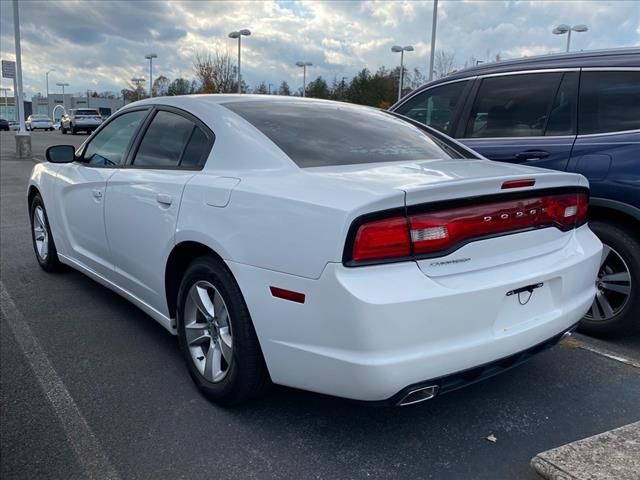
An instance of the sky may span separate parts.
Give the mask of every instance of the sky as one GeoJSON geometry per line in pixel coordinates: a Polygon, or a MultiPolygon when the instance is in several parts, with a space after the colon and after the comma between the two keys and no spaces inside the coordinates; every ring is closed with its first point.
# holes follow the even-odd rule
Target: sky
{"type": "MultiPolygon", "coordinates": [[[[307,79],[321,75],[330,82],[335,78],[351,77],[365,67],[375,72],[382,65],[392,68],[398,65],[400,56],[389,49],[395,44],[414,46],[415,51],[405,54],[405,66],[428,71],[433,0],[337,1],[177,1],[42,1],[20,0],[19,4],[24,85],[27,98],[45,90],[45,72],[50,69],[49,86],[51,92],[58,92],[57,82],[69,82],[68,92],[119,91],[128,86],[132,77],[149,77],[146,53],[155,52],[154,76],[194,78],[193,59],[197,52],[219,51],[237,57],[237,41],[226,37],[230,31],[249,28],[253,34],[242,41],[242,77],[252,88],[262,81],[278,86],[285,79],[294,90],[302,85],[302,69],[295,66],[296,61],[312,62],[307,79]]],[[[439,0],[436,48],[454,54],[458,66],[471,59],[494,60],[498,53],[502,59],[560,52],[565,48],[566,36],[552,35],[551,30],[558,24],[587,24],[589,32],[572,34],[571,50],[582,50],[640,46],[640,1],[572,0],[439,0]]],[[[0,58],[10,60],[15,59],[12,1],[0,0],[0,58]]],[[[10,80],[2,79],[2,86],[10,86],[10,80]]]]}

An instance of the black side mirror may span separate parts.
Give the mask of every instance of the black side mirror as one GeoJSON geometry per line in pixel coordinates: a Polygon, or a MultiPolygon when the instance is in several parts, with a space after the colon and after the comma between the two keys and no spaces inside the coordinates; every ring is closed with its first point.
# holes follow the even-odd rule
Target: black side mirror
{"type": "Polygon", "coordinates": [[[55,145],[47,148],[46,153],[46,161],[53,163],[72,163],[75,159],[75,147],[71,145],[55,145]]]}

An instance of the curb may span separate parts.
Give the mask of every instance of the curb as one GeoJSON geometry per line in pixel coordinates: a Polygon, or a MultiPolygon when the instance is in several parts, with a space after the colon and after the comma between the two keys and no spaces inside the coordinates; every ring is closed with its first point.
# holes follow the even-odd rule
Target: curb
{"type": "Polygon", "coordinates": [[[531,460],[530,465],[542,478],[549,480],[640,480],[640,421],[613,430],[567,444],[563,446],[540,453],[531,460]]]}

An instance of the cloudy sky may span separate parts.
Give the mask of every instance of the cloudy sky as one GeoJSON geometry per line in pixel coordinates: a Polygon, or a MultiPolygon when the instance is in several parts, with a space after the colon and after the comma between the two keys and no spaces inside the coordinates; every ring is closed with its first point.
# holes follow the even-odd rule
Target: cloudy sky
{"type": "MultiPolygon", "coordinates": [[[[394,67],[400,58],[389,50],[393,44],[414,45],[415,51],[405,56],[407,67],[428,70],[433,1],[276,1],[173,2],[161,1],[36,1],[20,0],[20,10],[24,83],[27,96],[45,91],[45,71],[55,67],[49,78],[50,91],[58,91],[55,82],[68,82],[72,92],[84,92],[88,89],[120,91],[134,75],[148,77],[148,64],[143,55],[152,51],[160,56],[154,63],[154,75],[193,78],[192,62],[195,53],[218,50],[236,55],[236,41],[226,38],[229,31],[249,27],[254,34],[243,42],[242,65],[243,77],[251,88],[262,80],[275,85],[286,79],[294,89],[302,83],[302,71],[294,66],[297,60],[313,61],[309,76],[322,75],[330,81],[335,77],[352,76],[365,66],[375,71],[381,65],[394,67]]],[[[559,52],[564,49],[566,38],[550,34],[558,23],[587,24],[591,31],[572,35],[572,50],[640,46],[640,1],[574,0],[521,1],[509,0],[439,0],[436,47],[455,54],[456,62],[461,65],[472,57],[484,60],[493,59],[497,53],[503,58],[559,52]]],[[[3,59],[14,59],[12,1],[0,0],[0,54],[3,59]]],[[[9,85],[9,80],[3,79],[3,86],[9,85]]]]}

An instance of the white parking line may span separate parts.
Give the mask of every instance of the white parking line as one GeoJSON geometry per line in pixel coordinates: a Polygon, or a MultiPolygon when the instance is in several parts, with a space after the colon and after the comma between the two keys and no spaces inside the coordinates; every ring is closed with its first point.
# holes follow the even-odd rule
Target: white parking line
{"type": "Polygon", "coordinates": [[[60,421],[64,430],[68,441],[88,479],[97,479],[120,480],[119,475],[109,461],[98,440],[80,411],[72,397],[51,363],[6,289],[3,283],[0,279],[0,309],[30,367],[47,397],[60,421]]]}
{"type": "Polygon", "coordinates": [[[596,347],[573,337],[562,340],[562,345],[569,347],[578,348],[589,351],[604,357],[633,367],[640,368],[640,361],[628,357],[602,348],[596,347]]]}

